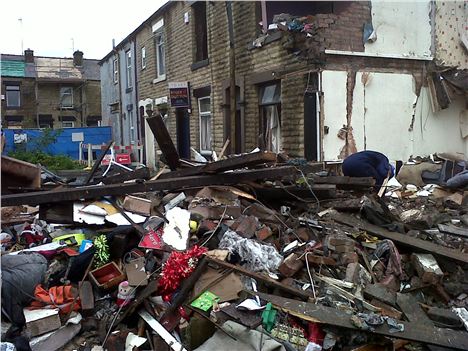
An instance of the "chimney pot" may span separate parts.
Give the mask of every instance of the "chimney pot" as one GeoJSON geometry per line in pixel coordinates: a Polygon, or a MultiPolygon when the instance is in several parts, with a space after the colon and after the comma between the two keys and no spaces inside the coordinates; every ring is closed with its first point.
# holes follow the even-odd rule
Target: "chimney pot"
{"type": "Polygon", "coordinates": [[[73,62],[74,66],[78,66],[79,67],[83,66],[83,52],[78,50],[73,53],[73,62]]]}
{"type": "Polygon", "coordinates": [[[29,49],[24,50],[24,59],[26,63],[34,63],[34,51],[28,48],[29,49]]]}

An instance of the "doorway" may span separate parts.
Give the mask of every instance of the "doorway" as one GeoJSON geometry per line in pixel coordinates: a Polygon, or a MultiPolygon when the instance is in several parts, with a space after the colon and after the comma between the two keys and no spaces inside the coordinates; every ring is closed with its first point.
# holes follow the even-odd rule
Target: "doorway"
{"type": "Polygon", "coordinates": [[[307,161],[320,161],[320,129],[319,106],[319,100],[320,94],[318,74],[315,72],[310,72],[308,75],[307,83],[304,95],[304,156],[307,161]]]}
{"type": "Polygon", "coordinates": [[[188,111],[186,108],[176,108],[176,121],[177,143],[177,149],[180,157],[190,159],[190,119],[188,111]]]}

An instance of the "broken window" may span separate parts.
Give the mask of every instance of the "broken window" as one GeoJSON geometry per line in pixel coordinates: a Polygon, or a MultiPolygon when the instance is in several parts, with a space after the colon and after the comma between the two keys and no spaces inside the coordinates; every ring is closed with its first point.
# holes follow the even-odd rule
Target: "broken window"
{"type": "Polygon", "coordinates": [[[211,136],[212,132],[211,121],[211,98],[209,97],[198,98],[199,111],[200,119],[200,150],[202,154],[207,153],[211,154],[212,145],[211,136]]]}
{"type": "Polygon", "coordinates": [[[20,86],[18,85],[7,85],[6,88],[6,106],[9,107],[20,107],[21,105],[20,90],[20,86]]]}
{"type": "Polygon", "coordinates": [[[61,118],[61,122],[62,128],[73,128],[75,127],[75,123],[76,119],[74,116],[62,116],[61,118]]]}
{"type": "Polygon", "coordinates": [[[118,68],[118,60],[117,58],[113,60],[113,78],[114,84],[117,84],[118,82],[118,77],[119,73],[118,68]]]}
{"type": "Polygon", "coordinates": [[[207,29],[206,6],[206,1],[198,1],[192,5],[193,10],[194,24],[195,46],[195,62],[203,61],[208,59],[207,29]]]}
{"type": "Polygon", "coordinates": [[[266,150],[267,150],[279,153],[281,149],[280,128],[281,130],[281,88],[279,83],[264,85],[260,90],[260,109],[261,123],[262,139],[266,150]]]}
{"type": "Polygon", "coordinates": [[[65,109],[69,108],[73,108],[73,88],[71,87],[61,87],[60,90],[60,104],[61,108],[65,108],[65,109]]]}
{"type": "Polygon", "coordinates": [[[6,115],[5,118],[8,130],[9,129],[20,129],[22,128],[23,116],[10,116],[6,115]]]}
{"type": "Polygon", "coordinates": [[[146,49],[147,48],[143,47],[141,49],[141,69],[147,68],[146,67],[146,49]]]}
{"type": "Polygon", "coordinates": [[[153,29],[155,44],[156,68],[156,80],[164,80],[166,76],[165,50],[164,26],[164,22],[162,18],[157,23],[153,25],[153,29]]]}
{"type": "Polygon", "coordinates": [[[102,122],[102,117],[100,116],[87,116],[86,125],[88,127],[100,127],[102,122]]]}
{"type": "Polygon", "coordinates": [[[53,128],[53,119],[52,115],[48,114],[40,114],[38,117],[39,128],[43,129],[44,128],[53,128]]]}

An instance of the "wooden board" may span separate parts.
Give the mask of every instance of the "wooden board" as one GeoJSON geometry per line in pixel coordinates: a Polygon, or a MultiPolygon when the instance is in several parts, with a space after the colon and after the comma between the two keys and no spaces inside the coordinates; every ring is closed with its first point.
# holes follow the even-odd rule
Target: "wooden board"
{"type": "Polygon", "coordinates": [[[165,124],[160,115],[154,115],[146,119],[147,122],[162,152],[166,159],[167,163],[171,170],[176,170],[180,165],[180,160],[179,155],[175,147],[168,131],[165,124]]]}
{"type": "MultiPolygon", "coordinates": [[[[387,324],[376,327],[374,332],[361,330],[359,331],[367,332],[390,337],[404,339],[462,350],[468,350],[468,333],[464,331],[456,331],[449,329],[425,326],[415,323],[398,321],[404,325],[404,332],[391,332],[387,324]]],[[[351,321],[351,316],[344,312],[333,308],[311,303],[303,302],[285,298],[278,296],[261,293],[256,293],[260,298],[271,303],[276,307],[281,309],[286,312],[305,320],[354,330],[358,330],[351,321]]]]}
{"type": "Polygon", "coordinates": [[[433,322],[430,319],[422,309],[415,298],[409,293],[397,293],[397,303],[401,310],[409,321],[423,325],[433,326],[433,322]]]}
{"type": "Polygon", "coordinates": [[[185,177],[170,179],[162,179],[138,183],[115,184],[100,186],[94,186],[38,192],[32,192],[24,194],[14,194],[2,196],[2,206],[11,206],[27,204],[32,205],[47,203],[67,201],[73,201],[83,199],[97,199],[103,196],[111,196],[165,190],[169,191],[182,189],[189,187],[202,187],[210,185],[233,185],[248,181],[263,180],[270,180],[286,178],[292,180],[298,177],[294,167],[288,166],[256,170],[251,170],[211,175],[185,177]]]}
{"type": "Polygon", "coordinates": [[[416,252],[427,252],[437,256],[445,257],[463,263],[468,263],[468,254],[444,247],[437,244],[412,237],[396,232],[392,232],[380,227],[363,221],[348,215],[340,214],[336,214],[332,216],[335,221],[370,233],[380,238],[390,239],[396,243],[396,244],[416,249],[416,252]]]}
{"type": "Polygon", "coordinates": [[[468,238],[468,230],[449,225],[438,224],[438,228],[440,232],[445,233],[452,235],[461,237],[468,238]]]}
{"type": "Polygon", "coordinates": [[[233,170],[241,168],[253,166],[266,163],[274,163],[277,159],[277,154],[270,152],[261,152],[263,151],[239,156],[206,164],[201,166],[165,173],[160,176],[160,179],[164,179],[171,178],[201,174],[217,173],[229,170],[233,170]]]}

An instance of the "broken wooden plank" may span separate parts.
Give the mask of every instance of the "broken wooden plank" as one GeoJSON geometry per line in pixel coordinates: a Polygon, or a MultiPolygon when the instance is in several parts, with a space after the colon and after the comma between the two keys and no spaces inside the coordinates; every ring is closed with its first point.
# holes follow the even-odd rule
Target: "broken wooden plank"
{"type": "Polygon", "coordinates": [[[404,325],[404,331],[400,332],[391,332],[387,323],[376,327],[373,332],[358,329],[351,321],[351,316],[345,312],[341,311],[337,309],[316,304],[298,301],[277,296],[258,292],[257,295],[262,299],[270,302],[276,307],[290,314],[305,320],[354,330],[388,336],[394,338],[404,339],[463,350],[468,350],[468,333],[464,331],[457,331],[441,328],[424,326],[416,323],[397,321],[404,325]]]}
{"type": "Polygon", "coordinates": [[[383,285],[376,283],[378,284],[368,284],[364,290],[363,293],[364,293],[364,297],[369,298],[374,298],[392,306],[396,306],[396,296],[395,292],[391,291],[388,289],[383,285]]]}
{"type": "Polygon", "coordinates": [[[404,294],[400,293],[397,293],[396,301],[401,310],[405,315],[407,319],[411,322],[417,323],[421,325],[434,326],[430,319],[422,309],[417,300],[409,293],[404,294]]]}
{"type": "Polygon", "coordinates": [[[137,312],[153,330],[164,339],[165,342],[175,351],[187,351],[183,346],[183,345],[178,342],[171,333],[170,333],[154,318],[146,311],[142,309],[137,312]]]}
{"type": "Polygon", "coordinates": [[[160,176],[160,179],[164,179],[202,174],[218,173],[229,170],[233,170],[257,165],[267,163],[272,163],[277,161],[277,154],[272,152],[263,152],[261,151],[253,153],[234,157],[210,163],[201,166],[165,173],[160,176]]]}
{"type": "Polygon", "coordinates": [[[108,150],[113,146],[114,142],[111,140],[106,145],[99,156],[96,160],[91,170],[85,179],[84,184],[85,185],[89,184],[89,183],[93,177],[97,170],[101,165],[101,163],[105,156],[108,150]]]}
{"type": "Polygon", "coordinates": [[[281,283],[269,277],[246,269],[236,265],[231,264],[227,262],[216,259],[212,257],[206,256],[207,260],[211,262],[215,263],[220,266],[227,268],[232,269],[246,276],[248,276],[260,281],[262,281],[265,285],[280,289],[281,290],[288,293],[299,297],[303,299],[307,299],[311,296],[307,292],[300,290],[294,288],[281,283]]]}
{"type": "Polygon", "coordinates": [[[180,158],[178,153],[175,147],[161,115],[153,114],[152,117],[147,118],[146,120],[165,158],[168,165],[172,171],[176,170],[180,165],[180,158]]]}
{"type": "Polygon", "coordinates": [[[438,224],[438,228],[440,232],[456,236],[465,237],[463,238],[468,238],[468,230],[466,229],[460,228],[450,225],[438,224]]]}
{"type": "Polygon", "coordinates": [[[148,168],[146,167],[136,168],[133,172],[123,171],[119,173],[104,177],[101,181],[105,184],[113,184],[122,183],[129,180],[140,179],[145,179],[145,180],[150,178],[150,172],[148,168]]]}
{"type": "Polygon", "coordinates": [[[25,187],[37,190],[41,187],[41,168],[33,164],[17,159],[1,155],[1,172],[2,182],[1,186],[2,190],[2,194],[8,194],[8,187],[25,187]]]}
{"type": "Polygon", "coordinates": [[[343,224],[363,230],[376,236],[382,238],[389,239],[400,245],[413,248],[423,252],[428,252],[433,254],[433,255],[445,257],[459,262],[468,263],[468,254],[444,247],[434,243],[415,238],[410,236],[395,232],[392,232],[380,227],[363,221],[348,215],[340,214],[336,214],[331,217],[336,221],[343,224]]]}
{"type": "Polygon", "coordinates": [[[318,176],[313,176],[313,182],[316,184],[333,184],[337,185],[337,188],[340,189],[346,190],[346,189],[367,188],[371,187],[375,185],[375,179],[371,177],[359,177],[337,176],[326,176],[322,177],[318,176]]]}
{"type": "Polygon", "coordinates": [[[36,205],[46,203],[66,201],[73,201],[83,199],[95,199],[104,196],[111,196],[165,190],[169,191],[191,187],[202,187],[210,185],[228,185],[239,184],[247,181],[280,179],[284,178],[292,180],[297,179],[298,175],[294,167],[288,166],[256,170],[252,170],[233,172],[214,175],[197,176],[169,179],[163,179],[138,183],[114,184],[111,185],[83,187],[70,189],[63,189],[51,191],[34,192],[25,194],[14,194],[2,196],[2,206],[12,206],[25,204],[36,205]]]}

